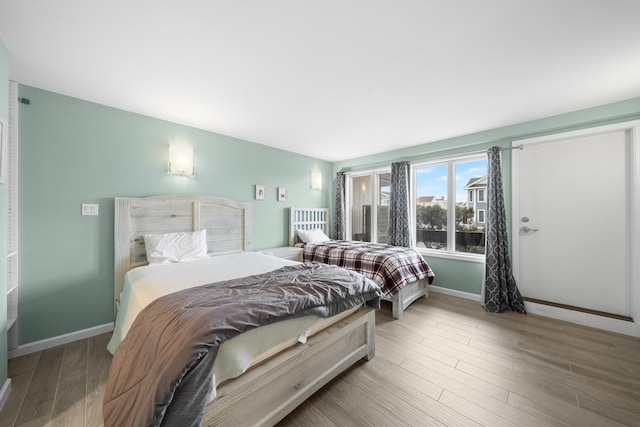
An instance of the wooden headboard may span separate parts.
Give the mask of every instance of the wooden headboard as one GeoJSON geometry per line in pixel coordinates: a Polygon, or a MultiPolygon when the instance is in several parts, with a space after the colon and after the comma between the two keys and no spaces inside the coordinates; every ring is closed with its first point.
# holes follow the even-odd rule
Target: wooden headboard
{"type": "Polygon", "coordinates": [[[298,241],[296,230],[302,230],[321,229],[324,233],[328,235],[329,225],[329,208],[297,208],[291,207],[289,219],[290,226],[289,241],[289,246],[294,246],[298,241]]]}
{"type": "Polygon", "coordinates": [[[207,246],[210,253],[230,253],[251,250],[252,224],[252,204],[216,197],[200,195],[180,195],[172,194],[138,198],[115,198],[115,231],[114,306],[116,313],[124,283],[124,276],[130,269],[147,264],[146,254],[143,237],[144,234],[207,230],[207,246]]]}

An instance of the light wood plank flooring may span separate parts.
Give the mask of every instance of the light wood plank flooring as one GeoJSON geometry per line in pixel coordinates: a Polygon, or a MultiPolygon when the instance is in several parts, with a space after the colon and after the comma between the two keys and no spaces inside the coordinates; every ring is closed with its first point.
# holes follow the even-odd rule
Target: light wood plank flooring
{"type": "MultiPolygon", "coordinates": [[[[425,425],[466,426],[474,425],[497,426],[640,426],[640,339],[611,333],[532,315],[521,315],[513,313],[487,314],[476,302],[433,293],[411,305],[401,320],[393,321],[390,316],[390,305],[383,303],[383,309],[377,313],[376,356],[372,361],[359,363],[326,386],[281,422],[279,426],[421,426],[425,425]]],[[[0,415],[0,426],[100,426],[102,395],[111,359],[105,348],[109,336],[107,334],[10,360],[9,367],[13,390],[0,415]]]]}

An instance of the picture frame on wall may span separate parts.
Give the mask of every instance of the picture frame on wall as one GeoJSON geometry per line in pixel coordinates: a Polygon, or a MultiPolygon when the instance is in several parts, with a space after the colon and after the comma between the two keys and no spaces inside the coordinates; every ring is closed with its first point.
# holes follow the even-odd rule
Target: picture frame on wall
{"type": "Polygon", "coordinates": [[[287,189],[282,187],[278,187],[278,200],[279,202],[283,202],[287,201],[287,197],[288,193],[287,189]]]}
{"type": "Polygon", "coordinates": [[[7,137],[8,129],[5,122],[2,120],[0,120],[0,184],[6,184],[7,168],[7,137]]]}
{"type": "Polygon", "coordinates": [[[265,200],[266,194],[266,186],[264,185],[256,185],[255,188],[255,199],[258,200],[265,200]]]}

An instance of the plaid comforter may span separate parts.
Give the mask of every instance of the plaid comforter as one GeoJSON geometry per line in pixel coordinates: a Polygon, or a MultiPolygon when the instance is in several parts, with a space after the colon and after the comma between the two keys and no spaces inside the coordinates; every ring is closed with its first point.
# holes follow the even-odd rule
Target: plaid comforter
{"type": "Polygon", "coordinates": [[[307,244],[301,243],[296,246],[303,246],[303,258],[305,262],[315,262],[336,265],[348,269],[356,271],[373,280],[379,285],[385,294],[391,297],[397,293],[399,289],[409,283],[422,279],[427,278],[429,285],[434,281],[435,275],[423,258],[415,249],[366,242],[352,241],[332,240],[319,244],[307,244]]]}

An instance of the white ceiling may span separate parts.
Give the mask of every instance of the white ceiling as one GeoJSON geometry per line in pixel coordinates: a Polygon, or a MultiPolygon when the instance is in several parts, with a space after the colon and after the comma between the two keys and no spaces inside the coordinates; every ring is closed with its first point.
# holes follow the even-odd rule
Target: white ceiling
{"type": "Polygon", "coordinates": [[[319,158],[338,161],[448,138],[640,96],[640,0],[188,0],[176,1],[0,0],[0,37],[10,53],[10,78],[23,84],[319,158]]]}

